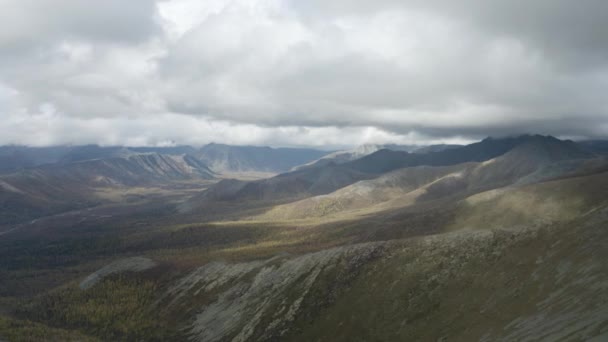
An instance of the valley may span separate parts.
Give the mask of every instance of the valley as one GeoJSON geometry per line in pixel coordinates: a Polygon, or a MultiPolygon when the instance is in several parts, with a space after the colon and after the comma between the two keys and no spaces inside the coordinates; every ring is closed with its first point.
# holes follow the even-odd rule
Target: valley
{"type": "Polygon", "coordinates": [[[608,342],[608,95],[608,1],[556,1],[470,0],[464,1],[126,0],[0,0],[0,335],[2,342],[608,342]]]}
{"type": "MultiPolygon", "coordinates": [[[[324,161],[322,152],[303,152],[306,160],[284,161],[271,168],[244,159],[236,147],[220,146],[219,152],[201,158],[196,149],[183,147],[175,151],[113,151],[110,156],[21,168],[0,176],[2,212],[0,235],[0,339],[18,340],[273,341],[397,341],[472,341],[601,340],[608,337],[608,270],[605,262],[608,234],[608,163],[598,144],[584,144],[540,135],[487,139],[465,146],[435,147],[408,152],[399,147],[361,149],[352,160],[324,161]]],[[[280,159],[280,153],[262,149],[256,160],[280,159]]],[[[323,152],[332,160],[337,152],[323,152]]]]}

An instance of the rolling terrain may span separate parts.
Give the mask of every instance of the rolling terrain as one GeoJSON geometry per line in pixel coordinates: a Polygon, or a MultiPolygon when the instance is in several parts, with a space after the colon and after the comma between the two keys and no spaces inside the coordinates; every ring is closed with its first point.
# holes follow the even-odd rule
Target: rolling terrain
{"type": "Polygon", "coordinates": [[[0,173],[9,173],[17,170],[51,164],[67,164],[80,161],[126,157],[133,155],[154,153],[173,156],[188,155],[195,157],[200,160],[217,173],[261,172],[274,173],[284,172],[294,167],[314,161],[328,154],[329,152],[311,149],[295,148],[274,148],[258,146],[236,146],[211,143],[199,148],[191,146],[145,147],[109,146],[88,145],[78,146],[35,147],[19,146],[0,146],[0,173]]]}
{"type": "Polygon", "coordinates": [[[460,145],[447,145],[447,144],[423,146],[413,145],[404,145],[386,144],[382,145],[374,144],[365,144],[351,150],[337,151],[329,154],[317,160],[294,168],[293,171],[303,170],[304,169],[314,167],[319,167],[331,164],[343,164],[358,159],[384,149],[394,151],[400,151],[420,153],[438,152],[449,149],[461,147],[460,145]]]}
{"type": "Polygon", "coordinates": [[[517,137],[501,139],[486,139],[478,143],[435,152],[421,153],[412,153],[383,149],[353,161],[340,164],[333,163],[311,166],[279,175],[271,178],[247,182],[228,180],[220,182],[189,201],[184,210],[203,210],[211,208],[216,211],[230,203],[249,203],[259,207],[274,204],[291,203],[292,208],[302,216],[308,215],[310,211],[301,211],[297,200],[303,200],[314,206],[313,202],[317,202],[320,207],[339,207],[344,193],[367,198],[359,205],[364,206],[374,201],[365,191],[375,188],[375,184],[385,183],[384,187],[390,192],[412,191],[411,186],[421,181],[404,178],[390,172],[400,169],[416,178],[415,171],[410,169],[418,166],[435,167],[462,165],[458,168],[446,168],[449,172],[427,168],[418,172],[430,183],[439,180],[431,175],[440,175],[447,177],[432,185],[430,192],[450,191],[463,191],[467,188],[500,187],[517,181],[524,176],[534,177],[534,172],[542,179],[547,171],[541,169],[543,165],[559,174],[575,168],[580,161],[593,157],[595,154],[585,151],[572,141],[561,141],[552,137],[534,136],[525,135],[517,137]],[[344,188],[360,181],[365,181],[348,188],[344,188]],[[465,165],[476,161],[479,165],[465,165]],[[337,190],[341,190],[339,194],[331,194],[337,190]],[[405,183],[400,185],[395,182],[405,183]]]}
{"type": "Polygon", "coordinates": [[[14,223],[71,210],[80,209],[105,202],[104,194],[116,189],[155,187],[167,186],[173,182],[204,181],[214,179],[214,174],[201,160],[188,155],[174,156],[152,153],[148,154],[132,154],[122,157],[114,157],[65,163],[50,164],[27,169],[0,177],[0,225],[14,223]]]}
{"type": "Polygon", "coordinates": [[[298,201],[278,206],[261,216],[285,219],[291,219],[311,217],[323,217],[328,215],[362,209],[368,212],[375,209],[380,210],[387,207],[406,206],[427,201],[431,201],[445,197],[456,198],[483,191],[512,185],[537,182],[576,172],[586,164],[590,154],[569,143],[551,139],[525,139],[504,155],[481,162],[470,162],[448,166],[417,166],[404,168],[389,172],[373,179],[359,181],[329,194],[311,197],[298,201]]]}
{"type": "MultiPolygon", "coordinates": [[[[147,154],[74,163],[33,169],[45,176],[35,190],[62,178],[85,188],[162,188],[164,192],[143,193],[134,201],[118,200],[59,215],[40,217],[0,236],[0,337],[12,341],[35,339],[78,341],[84,340],[209,341],[540,341],[601,341],[608,338],[608,269],[606,265],[608,230],[608,161],[596,151],[577,143],[541,136],[523,136],[501,139],[489,139],[467,146],[413,153],[381,150],[349,162],[309,166],[270,178],[251,181],[218,179],[203,160],[194,157],[147,154]]],[[[12,180],[8,186],[26,190],[25,184],[12,180]]]]}

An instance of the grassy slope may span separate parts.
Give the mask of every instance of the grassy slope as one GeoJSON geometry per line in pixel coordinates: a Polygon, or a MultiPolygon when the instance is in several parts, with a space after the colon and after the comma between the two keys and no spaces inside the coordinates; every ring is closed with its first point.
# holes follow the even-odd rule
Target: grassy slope
{"type": "Polygon", "coordinates": [[[476,232],[457,233],[410,241],[392,249],[386,257],[367,266],[348,291],[335,304],[319,313],[312,322],[300,322],[300,332],[292,334],[293,340],[310,341],[390,341],[399,340],[436,341],[447,337],[451,341],[497,340],[582,339],[608,332],[608,316],[606,291],[608,287],[608,267],[603,261],[608,256],[600,241],[606,242],[607,232],[599,227],[606,224],[608,217],[604,211],[603,216],[535,230],[476,232]]]}
{"type": "Polygon", "coordinates": [[[347,217],[360,213],[369,214],[375,211],[408,207],[418,203],[431,201],[448,197],[459,198],[487,190],[499,188],[515,184],[524,185],[574,174],[582,169],[588,168],[599,170],[607,164],[600,160],[590,161],[583,159],[569,159],[572,151],[558,151],[544,145],[524,144],[497,158],[478,163],[467,163],[450,166],[436,167],[423,166],[400,169],[371,180],[363,180],[326,195],[311,197],[285,204],[274,206],[262,214],[253,218],[263,220],[285,220],[289,219],[347,217]]]}
{"type": "Polygon", "coordinates": [[[608,222],[606,207],[607,174],[557,181],[510,190],[482,201],[478,198],[469,199],[457,206],[455,220],[445,229],[461,229],[458,232],[398,241],[390,245],[383,257],[366,265],[354,282],[348,284],[334,300],[328,303],[323,296],[332,292],[325,282],[315,283],[317,297],[308,298],[307,311],[301,312],[287,340],[359,340],[363,341],[422,340],[435,341],[449,336],[451,340],[469,341],[484,338],[488,340],[558,339],[563,338],[580,339],[605,333],[608,328],[608,313],[605,309],[608,271],[603,260],[607,256],[603,245],[608,238],[607,232],[603,228],[608,222]],[[492,221],[491,227],[482,223],[492,221]]]}
{"type": "MultiPolygon", "coordinates": [[[[322,271],[305,294],[296,286],[284,288],[292,299],[304,298],[291,327],[286,333],[291,339],[312,340],[324,333],[337,339],[387,340],[407,338],[432,341],[447,334],[461,340],[471,340],[489,333],[490,340],[503,334],[539,333],[524,322],[502,329],[518,317],[527,317],[542,312],[542,301],[548,299],[547,318],[561,316],[567,322],[573,322],[569,315],[585,318],[585,314],[593,314],[601,321],[595,326],[596,333],[605,330],[606,315],[597,306],[608,302],[602,295],[607,273],[600,261],[605,254],[601,247],[607,237],[603,231],[608,179],[608,174],[597,174],[476,195],[458,203],[441,202],[383,211],[374,215],[323,221],[314,219],[291,222],[226,222],[210,224],[171,224],[160,217],[158,225],[137,227],[138,217],[111,228],[109,236],[96,235],[94,224],[78,228],[92,232],[78,240],[55,240],[31,250],[45,256],[31,255],[29,259],[8,251],[5,260],[4,265],[14,264],[3,277],[20,277],[19,282],[7,281],[2,284],[13,284],[2,295],[9,296],[17,284],[31,285],[32,280],[41,283],[31,289],[43,295],[33,297],[26,291],[17,300],[17,306],[29,301],[29,311],[21,311],[20,316],[45,325],[76,330],[106,338],[145,337],[145,331],[169,338],[191,324],[194,314],[203,310],[202,304],[217,302],[218,293],[210,293],[206,301],[194,300],[185,305],[191,316],[183,317],[171,310],[149,315],[168,288],[197,267],[214,260],[225,260],[230,264],[270,258],[285,250],[292,253],[284,262],[308,253],[364,241],[392,240],[383,256],[359,263],[355,271],[339,261],[322,271]],[[74,282],[112,259],[135,254],[149,255],[167,267],[152,273],[105,281],[88,293],[75,288],[74,282]],[[570,307],[559,298],[576,299],[586,308],[570,307]],[[455,230],[460,232],[423,238],[414,237],[455,230]],[[73,311],[79,313],[81,321],[71,319],[73,311]],[[91,312],[92,304],[105,309],[91,312]],[[46,267],[39,263],[46,261],[54,263],[46,267]],[[122,319],[129,327],[116,325],[122,319]],[[120,308],[126,301],[134,303],[120,308]],[[470,228],[490,231],[481,233],[470,228]],[[85,242],[84,248],[73,248],[85,242]],[[339,290],[331,285],[341,283],[339,290]],[[44,317],[38,312],[51,312],[44,317]],[[357,277],[340,276],[351,273],[357,277]]],[[[271,323],[273,317],[263,314],[253,336],[268,336],[264,327],[271,323]]],[[[0,336],[8,336],[9,330],[2,328],[0,336]]],[[[542,324],[551,324],[539,316],[542,324]]],[[[302,274],[305,280],[311,273],[302,274]]]]}
{"type": "Polygon", "coordinates": [[[4,338],[8,341],[13,342],[45,341],[70,342],[92,342],[99,341],[98,339],[75,331],[71,331],[63,329],[52,328],[43,324],[34,322],[27,320],[19,320],[3,316],[0,316],[0,338],[4,338]]]}
{"type": "Polygon", "coordinates": [[[608,334],[608,295],[608,267],[604,261],[608,254],[604,247],[608,237],[608,211],[607,206],[608,174],[555,181],[501,192],[480,194],[459,204],[453,223],[446,228],[459,231],[428,237],[404,240],[389,250],[386,257],[368,265],[344,296],[309,322],[302,321],[291,337],[295,340],[369,341],[414,340],[434,341],[449,337],[450,341],[489,340],[576,340],[608,334]]]}

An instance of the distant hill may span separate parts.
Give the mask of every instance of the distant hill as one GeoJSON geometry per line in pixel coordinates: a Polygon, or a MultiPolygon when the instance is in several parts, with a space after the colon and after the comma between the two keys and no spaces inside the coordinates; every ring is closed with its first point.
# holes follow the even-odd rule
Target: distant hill
{"type": "Polygon", "coordinates": [[[33,167],[45,164],[56,163],[69,152],[70,148],[66,146],[50,147],[29,147],[23,146],[12,145],[8,146],[0,146],[0,172],[5,173],[24,168],[33,167]]]}
{"type": "Polygon", "coordinates": [[[270,172],[274,173],[285,172],[296,166],[308,163],[324,156],[331,152],[301,148],[278,148],[251,146],[235,146],[219,144],[209,144],[199,149],[191,146],[145,147],[105,146],[92,145],[70,146],[36,147],[19,146],[15,145],[7,146],[0,146],[0,173],[9,173],[16,170],[50,164],[65,164],[80,161],[121,157],[145,153],[156,153],[166,155],[189,155],[196,156],[217,172],[270,172]]]}
{"type": "Polygon", "coordinates": [[[294,171],[314,167],[318,167],[330,164],[330,163],[341,164],[349,162],[366,156],[383,149],[394,151],[414,152],[419,153],[437,152],[454,148],[461,147],[461,145],[449,145],[445,144],[424,146],[415,145],[377,144],[365,144],[351,150],[339,151],[329,154],[319,159],[304,165],[299,166],[293,169],[294,171]]]}
{"type": "Polygon", "coordinates": [[[82,146],[78,146],[70,147],[67,151],[57,162],[64,164],[88,160],[101,159],[120,157],[126,157],[135,153],[126,148],[128,147],[116,146],[104,147],[96,145],[86,145],[82,146]]]}
{"type": "Polygon", "coordinates": [[[62,164],[50,164],[24,170],[0,177],[0,224],[12,223],[31,218],[83,207],[99,202],[94,193],[97,189],[113,187],[158,186],[168,182],[192,179],[212,179],[215,175],[202,161],[190,155],[174,156],[151,153],[147,154],[135,154],[122,157],[89,160],[62,164]]]}
{"type": "Polygon", "coordinates": [[[373,179],[359,181],[329,194],[313,197],[277,206],[257,219],[289,219],[319,217],[360,209],[373,210],[381,210],[387,207],[400,207],[437,199],[460,197],[479,192],[516,184],[527,184],[555,178],[585,170],[589,155],[570,142],[547,137],[535,137],[531,139],[523,138],[523,142],[501,156],[482,162],[469,162],[446,166],[417,166],[402,168],[373,179]],[[383,207],[373,207],[380,204],[387,204],[383,207]]]}
{"type": "MultiPolygon", "coordinates": [[[[572,141],[564,141],[548,136],[524,136],[498,139],[488,138],[480,142],[465,146],[429,153],[411,153],[384,149],[350,162],[339,164],[333,163],[286,173],[272,178],[257,181],[233,183],[228,187],[221,183],[211,187],[200,195],[193,198],[192,208],[199,208],[213,201],[242,201],[261,200],[269,202],[287,203],[314,196],[325,195],[360,181],[373,179],[392,171],[421,166],[448,166],[469,163],[484,163],[505,154],[503,159],[496,159],[494,164],[482,164],[483,173],[478,174],[466,167],[460,168],[457,172],[465,172],[466,178],[449,178],[433,186],[434,192],[462,190],[472,186],[504,186],[522,180],[522,176],[541,177],[551,171],[546,168],[541,170],[541,166],[568,160],[582,160],[595,156],[581,149],[572,141]]],[[[556,175],[575,166],[569,165],[555,171],[556,175]]],[[[438,176],[447,174],[439,171],[438,176]]],[[[420,175],[426,179],[430,176],[420,175]]]]}
{"type": "Polygon", "coordinates": [[[346,166],[362,172],[373,173],[383,173],[405,167],[424,165],[437,166],[445,166],[468,162],[482,162],[499,156],[520,145],[530,143],[548,146],[559,145],[560,148],[566,149],[571,153],[581,158],[590,157],[594,155],[583,150],[571,141],[562,141],[556,138],[550,136],[532,135],[522,135],[522,136],[503,138],[498,139],[492,138],[487,138],[479,142],[461,147],[429,153],[413,153],[385,150],[381,150],[370,155],[346,164],[346,166]]]}
{"type": "Polygon", "coordinates": [[[608,155],[608,140],[590,140],[586,141],[581,141],[576,143],[582,148],[582,149],[591,153],[593,153],[601,155],[608,155]]]}
{"type": "Polygon", "coordinates": [[[523,136],[483,141],[447,151],[400,153],[383,149],[360,159],[343,163],[334,162],[255,181],[225,179],[213,185],[211,171],[201,159],[182,150],[169,155],[153,151],[33,167],[0,177],[0,219],[9,224],[0,224],[0,290],[3,298],[0,316],[0,340],[90,340],[245,341],[548,341],[577,340],[603,341],[607,331],[608,249],[608,159],[575,143],[546,136],[523,136]],[[101,194],[119,199],[104,202],[101,194]]]}
{"type": "Polygon", "coordinates": [[[464,145],[450,144],[438,144],[434,145],[422,146],[410,152],[421,153],[439,152],[443,151],[458,148],[463,146],[464,145]]]}
{"type": "Polygon", "coordinates": [[[265,172],[285,172],[296,166],[304,164],[317,159],[327,154],[328,152],[311,149],[291,148],[276,148],[252,146],[235,146],[220,144],[210,144],[201,148],[197,156],[213,170],[217,172],[246,172],[250,171],[265,172]]]}
{"type": "Polygon", "coordinates": [[[194,178],[213,179],[213,172],[202,161],[192,155],[181,155],[177,156],[154,153],[146,153],[144,154],[132,154],[121,157],[88,160],[62,164],[54,164],[42,166],[32,171],[24,171],[24,174],[41,174],[45,176],[77,183],[108,185],[127,185],[131,186],[144,185],[154,182],[158,182],[194,178]]]}
{"type": "Polygon", "coordinates": [[[371,175],[363,173],[337,165],[329,165],[325,167],[282,174],[271,178],[253,181],[223,180],[204,191],[190,200],[193,208],[198,208],[218,202],[229,201],[247,201],[270,202],[290,200],[329,193],[362,179],[370,179],[371,175]]]}
{"type": "Polygon", "coordinates": [[[193,155],[197,153],[197,149],[189,146],[163,147],[135,147],[113,146],[84,145],[80,146],[67,146],[33,147],[12,145],[10,146],[0,146],[0,173],[9,173],[16,170],[50,164],[66,164],[80,161],[121,157],[144,153],[155,153],[171,155],[176,155],[189,154],[193,155]]]}

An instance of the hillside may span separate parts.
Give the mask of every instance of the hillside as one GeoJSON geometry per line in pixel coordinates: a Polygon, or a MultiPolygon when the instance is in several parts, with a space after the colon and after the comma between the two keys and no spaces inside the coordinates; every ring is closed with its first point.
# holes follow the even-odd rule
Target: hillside
{"type": "MultiPolygon", "coordinates": [[[[394,198],[412,190],[405,179],[405,186],[400,187],[382,178],[385,173],[404,168],[422,166],[447,166],[473,162],[485,162],[476,169],[470,167],[456,168],[448,168],[451,172],[438,171],[426,174],[425,168],[418,172],[431,182],[435,182],[439,178],[429,179],[434,174],[445,176],[449,173],[457,173],[459,177],[448,177],[435,184],[425,192],[434,193],[449,191],[454,192],[477,188],[499,187],[514,183],[524,176],[543,178],[550,168],[548,164],[571,160],[584,160],[595,156],[580,149],[577,145],[569,141],[562,141],[552,137],[536,136],[520,136],[520,137],[500,139],[486,139],[478,143],[437,152],[421,153],[412,153],[388,150],[384,149],[350,162],[339,164],[331,163],[315,167],[308,167],[263,180],[248,182],[231,182],[230,188],[221,183],[217,184],[191,200],[190,209],[202,208],[213,202],[223,202],[264,201],[276,204],[297,201],[313,196],[328,195],[281,207],[289,212],[299,212],[301,217],[310,214],[318,217],[317,211],[325,214],[342,210],[350,206],[349,202],[357,202],[356,208],[379,202],[373,196],[378,196],[383,199],[394,198]],[[374,188],[374,181],[367,181],[381,176],[377,184],[391,184],[385,187],[391,195],[372,194],[365,189],[374,188]],[[334,195],[328,194],[359,181],[366,181],[343,191],[334,195]],[[547,167],[541,171],[541,166],[547,167]],[[503,159],[497,157],[505,155],[503,159]]],[[[555,171],[556,175],[576,167],[576,162],[571,165],[563,164],[555,171]]],[[[278,208],[269,214],[290,217],[278,213],[282,208],[278,208]]],[[[395,174],[388,174],[384,178],[393,178],[395,174]]]]}
{"type": "Polygon", "coordinates": [[[0,146],[0,173],[9,173],[15,170],[58,162],[61,158],[69,152],[69,147],[62,146],[54,147],[42,147],[38,148],[34,147],[18,146],[12,145],[14,146],[0,146]]]}
{"type": "Polygon", "coordinates": [[[223,180],[212,186],[188,200],[188,210],[193,212],[209,210],[213,211],[216,205],[231,204],[237,210],[242,203],[246,202],[256,206],[262,206],[271,203],[287,202],[303,198],[330,193],[336,190],[363,179],[369,179],[374,176],[335,165],[328,165],[323,167],[285,173],[271,178],[253,181],[223,180]]]}
{"type": "Polygon", "coordinates": [[[64,211],[78,209],[102,202],[97,192],[105,188],[114,188],[158,186],[172,182],[196,179],[213,180],[214,174],[203,162],[189,155],[173,156],[152,153],[150,154],[140,154],[104,159],[98,159],[62,164],[51,164],[28,169],[0,177],[0,224],[15,223],[26,219],[35,218],[64,211]]]}
{"type": "Polygon", "coordinates": [[[132,0],[0,0],[2,23],[0,41],[0,342],[608,342],[608,95],[608,1],[462,1],[132,0]]]}
{"type": "Polygon", "coordinates": [[[551,136],[529,135],[520,136],[496,139],[492,138],[487,138],[477,143],[437,152],[423,153],[411,153],[386,150],[382,150],[346,164],[346,166],[362,172],[375,173],[383,173],[402,168],[422,165],[437,166],[445,166],[468,162],[483,162],[501,156],[515,147],[525,144],[531,144],[550,148],[554,146],[569,151],[561,153],[571,153],[573,158],[591,158],[594,154],[583,150],[571,141],[562,141],[551,136]]]}
{"type": "Polygon", "coordinates": [[[400,151],[422,153],[437,152],[459,147],[461,145],[451,145],[445,144],[424,146],[412,145],[379,144],[365,144],[351,150],[341,151],[334,152],[312,162],[294,168],[293,171],[302,170],[308,168],[325,166],[329,164],[341,164],[356,160],[373,153],[384,149],[394,151],[400,151]]]}
{"type": "Polygon", "coordinates": [[[65,166],[54,166],[44,167],[45,171],[57,177],[75,178],[84,182],[88,182],[104,184],[127,185],[133,186],[149,184],[147,183],[195,178],[210,179],[214,177],[212,172],[207,165],[197,158],[189,155],[172,156],[155,153],[130,155],[123,158],[102,159],[69,164],[65,166]]]}
{"type": "Polygon", "coordinates": [[[552,139],[533,139],[517,146],[502,156],[479,163],[472,162],[450,166],[424,166],[408,167],[393,171],[374,179],[360,181],[329,194],[307,198],[302,200],[277,206],[255,219],[301,219],[309,217],[322,217],[364,208],[366,213],[375,210],[383,210],[389,207],[403,207],[427,201],[451,197],[465,196],[472,193],[517,184],[533,183],[574,173],[587,166],[588,155],[570,143],[552,139]]]}
{"type": "Polygon", "coordinates": [[[578,145],[583,149],[591,153],[593,153],[601,155],[608,155],[608,140],[590,140],[586,141],[582,141],[578,142],[578,145]]]}
{"type": "MultiPolygon", "coordinates": [[[[608,161],[583,151],[571,143],[548,137],[525,138],[498,157],[444,166],[423,165],[401,168],[385,173],[364,173],[344,165],[331,164],[256,181],[223,180],[205,190],[177,191],[176,184],[204,184],[209,170],[194,157],[145,154],[42,167],[30,170],[33,180],[45,174],[33,188],[43,190],[47,184],[57,187],[45,195],[71,190],[67,185],[81,184],[88,189],[115,187],[131,192],[138,187],[167,184],[166,193],[156,193],[147,200],[96,206],[25,223],[0,235],[0,316],[0,336],[21,339],[30,334],[77,340],[216,341],[232,340],[259,341],[445,340],[458,341],[577,340],[607,337],[608,271],[605,265],[608,215],[608,161]],[[74,181],[54,184],[54,179],[65,179],[69,174],[74,181]]],[[[23,183],[7,182],[1,186],[13,194],[29,189],[23,183]]],[[[56,198],[46,203],[61,203],[56,198]]]]}
{"type": "Polygon", "coordinates": [[[332,164],[341,164],[361,158],[365,156],[383,149],[387,149],[395,151],[406,151],[410,152],[416,150],[419,146],[400,145],[390,144],[385,145],[377,144],[365,144],[350,150],[338,151],[326,155],[321,158],[308,163],[294,167],[292,171],[297,171],[315,167],[320,167],[332,164]]]}
{"type": "Polygon", "coordinates": [[[104,159],[122,157],[145,153],[157,153],[167,155],[180,155],[187,154],[194,155],[198,150],[188,146],[164,147],[131,147],[119,146],[77,145],[75,146],[62,146],[40,147],[16,146],[0,146],[0,173],[10,173],[17,170],[30,168],[52,164],[67,164],[75,162],[98,159],[104,159]]]}
{"type": "MultiPolygon", "coordinates": [[[[319,226],[300,226],[295,229],[258,222],[247,226],[240,224],[162,229],[129,237],[124,235],[114,244],[112,260],[91,265],[65,285],[35,298],[17,312],[17,317],[27,317],[41,326],[63,327],[67,333],[92,335],[107,339],[219,341],[238,339],[249,341],[369,340],[375,338],[386,340],[440,340],[447,336],[454,341],[485,341],[586,339],[605,335],[608,319],[606,289],[608,270],[603,260],[607,257],[604,245],[608,238],[603,228],[608,222],[608,174],[595,173],[587,176],[574,177],[480,193],[434,209],[429,208],[417,234],[406,238],[401,234],[416,224],[417,214],[404,212],[394,228],[379,219],[361,222],[361,229],[345,221],[319,226]],[[221,248],[208,250],[189,247],[214,240],[221,248]],[[149,250],[160,237],[164,251],[149,250]],[[147,258],[126,257],[135,250],[140,250],[147,258]],[[190,258],[196,266],[184,267],[182,263],[190,258]],[[138,328],[125,329],[117,320],[138,328]],[[98,279],[90,286],[81,286],[93,278],[98,279]],[[449,217],[438,213],[447,210],[452,213],[449,217]]],[[[64,259],[75,252],[68,249],[54,249],[38,253],[66,253],[64,259]]],[[[99,253],[109,246],[96,245],[89,253],[99,253]]]]}

